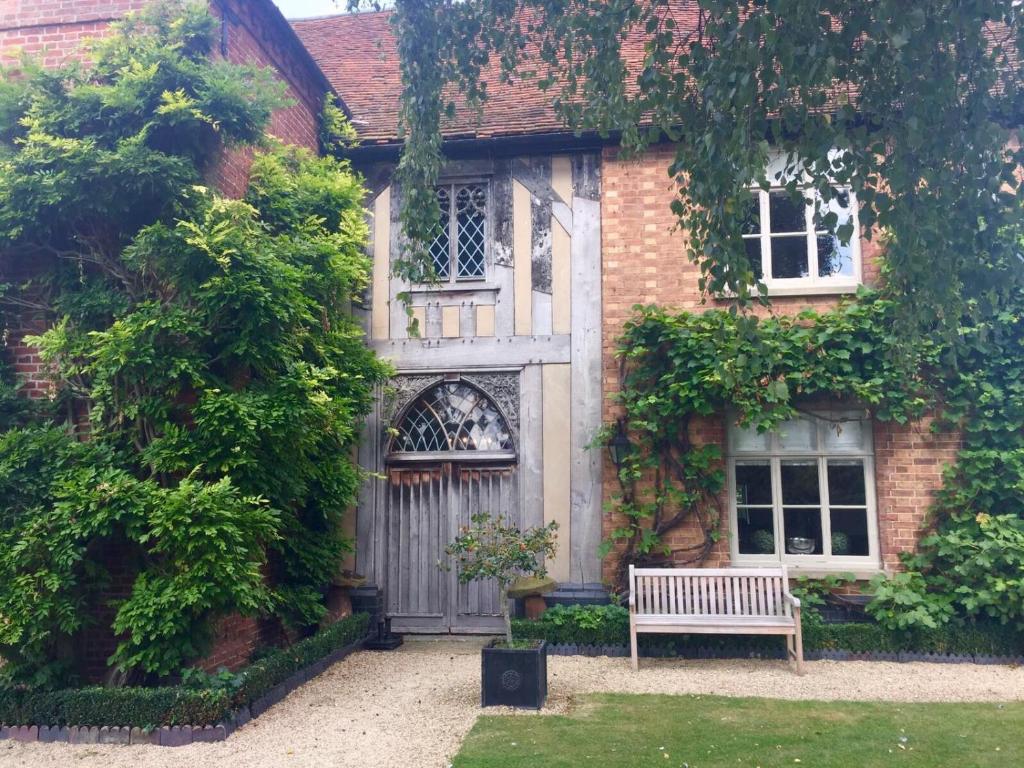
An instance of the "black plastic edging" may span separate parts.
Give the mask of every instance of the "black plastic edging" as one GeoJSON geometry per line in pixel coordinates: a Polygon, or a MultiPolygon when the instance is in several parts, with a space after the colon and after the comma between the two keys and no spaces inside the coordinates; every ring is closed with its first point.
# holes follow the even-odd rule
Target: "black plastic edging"
{"type": "Polygon", "coordinates": [[[10,740],[18,742],[67,743],[72,744],[145,744],[155,746],[177,747],[195,743],[224,741],[235,731],[279,702],[298,687],[323,673],[326,669],[360,648],[371,635],[367,635],[331,653],[292,675],[247,706],[233,710],[227,721],[213,725],[163,726],[148,732],[138,727],[104,726],[0,726],[0,740],[10,740]]]}

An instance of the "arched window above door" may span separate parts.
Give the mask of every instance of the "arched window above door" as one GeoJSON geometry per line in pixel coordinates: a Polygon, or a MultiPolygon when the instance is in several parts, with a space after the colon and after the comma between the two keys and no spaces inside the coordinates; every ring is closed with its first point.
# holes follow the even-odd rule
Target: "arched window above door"
{"type": "Polygon", "coordinates": [[[396,426],[397,433],[392,439],[388,453],[392,459],[437,458],[439,454],[452,454],[451,458],[472,460],[481,458],[506,459],[515,457],[515,448],[511,430],[499,409],[486,395],[471,385],[461,381],[440,383],[425,390],[405,409],[396,426]]]}

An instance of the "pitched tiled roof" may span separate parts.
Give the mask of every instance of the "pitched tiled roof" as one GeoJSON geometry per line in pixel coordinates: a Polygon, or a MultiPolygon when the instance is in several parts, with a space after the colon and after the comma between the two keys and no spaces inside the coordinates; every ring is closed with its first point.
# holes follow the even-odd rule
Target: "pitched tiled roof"
{"type": "MultiPolygon", "coordinates": [[[[351,112],[363,144],[385,144],[397,141],[401,86],[400,62],[390,24],[390,11],[349,14],[293,21],[296,32],[351,112]]],[[[488,138],[559,133],[568,131],[551,106],[558,88],[543,93],[532,79],[500,83],[498,64],[492,63],[483,71],[483,80],[488,83],[488,97],[481,116],[474,110],[458,104],[454,117],[443,122],[442,131],[446,139],[488,138]]],[[[669,11],[675,21],[677,33],[697,28],[696,4],[682,0],[670,0],[669,11]]],[[[643,40],[639,32],[623,43],[622,54],[628,67],[638,70],[644,58],[643,40]]],[[[987,34],[992,37],[995,31],[990,27],[987,34]]]]}
{"type": "MultiPolygon", "coordinates": [[[[292,22],[298,34],[353,114],[356,127],[364,144],[385,143],[397,140],[398,117],[401,86],[399,58],[389,22],[390,11],[340,15],[292,22]]],[[[446,139],[495,137],[566,132],[566,128],[557,117],[552,105],[557,89],[541,92],[534,79],[500,83],[498,63],[493,63],[484,70],[483,78],[488,84],[488,97],[481,116],[466,106],[457,107],[455,116],[443,122],[443,133],[446,139]]],[[[678,28],[696,28],[696,17],[693,4],[677,1],[671,11],[678,28]]],[[[639,64],[643,58],[643,42],[639,38],[624,45],[626,62],[639,64]]]]}

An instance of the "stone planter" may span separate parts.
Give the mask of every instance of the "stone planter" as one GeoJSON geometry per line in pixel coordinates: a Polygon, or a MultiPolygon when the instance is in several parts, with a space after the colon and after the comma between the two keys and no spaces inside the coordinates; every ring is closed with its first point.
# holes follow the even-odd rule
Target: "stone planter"
{"type": "Polygon", "coordinates": [[[534,648],[514,649],[495,647],[498,641],[494,641],[482,650],[481,702],[483,707],[494,706],[506,706],[520,708],[541,709],[546,699],[547,691],[547,642],[542,640],[534,648]]]}

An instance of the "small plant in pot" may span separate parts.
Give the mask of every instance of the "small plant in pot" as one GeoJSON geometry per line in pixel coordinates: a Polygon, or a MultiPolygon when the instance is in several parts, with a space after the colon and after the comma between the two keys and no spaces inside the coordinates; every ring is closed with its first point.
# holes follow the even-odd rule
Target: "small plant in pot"
{"type": "MultiPolygon", "coordinates": [[[[478,580],[494,579],[497,583],[506,637],[494,641],[482,650],[482,706],[507,706],[538,709],[542,707],[547,694],[547,649],[545,641],[516,641],[512,634],[508,595],[508,588],[520,576],[546,577],[543,558],[555,555],[557,522],[523,531],[507,522],[500,516],[492,517],[485,513],[477,513],[445,551],[456,563],[459,582],[465,584],[478,580]]],[[[447,569],[451,566],[443,563],[441,567],[447,569]]]]}

